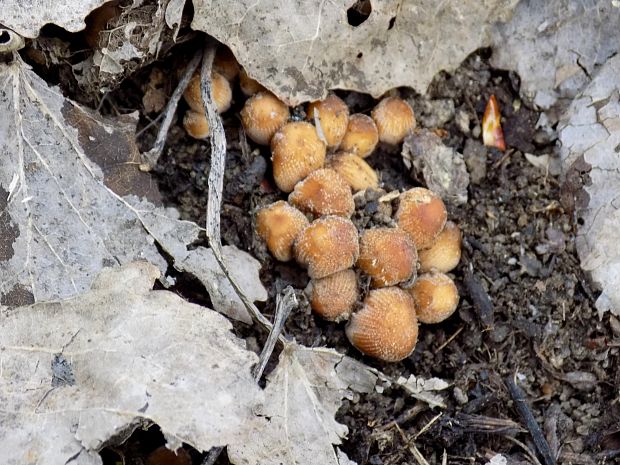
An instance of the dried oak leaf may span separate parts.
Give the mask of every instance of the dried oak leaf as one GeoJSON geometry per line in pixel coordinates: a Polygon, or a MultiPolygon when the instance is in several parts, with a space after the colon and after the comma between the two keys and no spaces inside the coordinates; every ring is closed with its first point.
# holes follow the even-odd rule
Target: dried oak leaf
{"type": "Polygon", "coordinates": [[[355,0],[310,2],[303,0],[243,0],[232,2],[225,0],[195,0],[192,28],[208,33],[229,47],[250,75],[291,105],[325,97],[328,89],[346,89],[369,93],[377,97],[393,87],[410,86],[423,93],[437,71],[455,69],[466,56],[478,48],[490,45],[490,33],[495,23],[509,18],[517,0],[468,0],[457,2],[439,2],[427,0],[412,2],[396,0],[370,1],[372,11],[363,22],[355,26],[349,23],[347,13],[356,4],[355,0]]]}
{"type": "MultiPolygon", "coordinates": [[[[558,128],[559,136],[562,145],[560,150],[564,172],[569,172],[573,164],[588,164],[591,168],[589,174],[590,184],[582,187],[590,200],[575,212],[581,223],[575,242],[581,262],[581,268],[590,273],[593,281],[603,290],[595,303],[601,318],[607,310],[620,317],[620,250],[617,245],[620,226],[620,209],[618,203],[620,196],[620,159],[617,154],[620,149],[620,107],[617,78],[620,73],[620,56],[616,55],[601,68],[596,76],[580,95],[572,102],[558,128]]],[[[579,192],[574,192],[572,196],[579,197],[579,192]]]]}
{"type": "Polygon", "coordinates": [[[244,342],[233,335],[229,321],[214,311],[186,302],[172,292],[150,290],[159,273],[158,268],[146,262],[135,262],[119,268],[102,270],[89,291],[68,300],[33,305],[2,312],[0,316],[0,363],[2,370],[0,381],[0,436],[4,445],[3,462],[8,465],[30,463],[57,465],[65,463],[80,465],[102,463],[97,451],[112,438],[122,440],[139,425],[157,423],[172,445],[187,443],[200,450],[207,450],[213,446],[234,445],[248,442],[267,422],[253,413],[264,396],[251,375],[251,366],[257,362],[257,356],[244,348],[244,342]]]}

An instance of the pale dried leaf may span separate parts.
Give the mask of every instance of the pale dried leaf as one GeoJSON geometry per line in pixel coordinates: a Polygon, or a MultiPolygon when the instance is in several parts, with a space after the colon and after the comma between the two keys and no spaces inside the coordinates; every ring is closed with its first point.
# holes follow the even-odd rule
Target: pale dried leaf
{"type": "Polygon", "coordinates": [[[615,316],[620,316],[620,249],[617,245],[620,226],[620,211],[617,200],[620,196],[620,160],[616,152],[620,146],[620,107],[618,87],[618,77],[620,73],[620,55],[610,59],[579,97],[574,100],[559,127],[559,138],[562,144],[561,154],[564,171],[568,172],[575,163],[592,167],[589,176],[591,183],[583,188],[588,197],[587,205],[578,205],[577,217],[584,219],[575,240],[582,268],[591,274],[592,279],[603,290],[595,303],[601,318],[606,311],[611,311],[615,316]]]}
{"type": "Polygon", "coordinates": [[[348,89],[369,93],[377,97],[393,87],[410,86],[423,93],[437,72],[456,68],[464,58],[476,49],[490,44],[490,31],[495,23],[508,18],[518,0],[469,0],[457,2],[439,2],[427,0],[410,2],[396,0],[372,1],[372,12],[364,22],[356,27],[349,25],[346,10],[354,4],[355,0],[309,2],[301,0],[242,0],[234,2],[223,0],[195,0],[192,28],[208,33],[229,47],[250,75],[290,104],[319,99],[325,96],[328,89],[348,89]]]}
{"type": "Polygon", "coordinates": [[[259,413],[269,418],[268,425],[254,441],[227,447],[231,463],[249,465],[255,464],[266,465],[292,464],[307,465],[319,464],[326,465],[338,465],[340,453],[334,446],[341,443],[347,432],[347,427],[339,423],[334,418],[343,398],[350,396],[352,387],[367,392],[376,384],[377,377],[362,364],[353,361],[333,350],[319,348],[311,349],[292,343],[285,346],[276,369],[269,377],[265,392],[266,400],[259,413]]]}
{"type": "Polygon", "coordinates": [[[172,292],[149,290],[160,272],[148,262],[136,262],[120,268],[104,270],[94,282],[92,290],[70,300],[38,304],[3,312],[0,316],[0,348],[2,372],[0,379],[0,435],[3,439],[3,464],[98,464],[102,461],[96,452],[109,439],[117,435],[125,436],[142,422],[157,423],[168,438],[190,444],[202,451],[213,446],[246,442],[265,422],[253,412],[262,397],[262,392],[251,377],[251,367],[258,360],[254,353],[245,350],[243,341],[232,335],[230,323],[222,316],[206,308],[185,302],[172,292]]]}
{"type": "Polygon", "coordinates": [[[544,1],[521,1],[515,10],[512,19],[504,24],[498,24],[493,39],[495,45],[492,62],[495,67],[517,71],[521,79],[521,94],[542,109],[550,108],[559,98],[572,98],[587,84],[598,68],[611,56],[619,51],[618,32],[620,28],[620,9],[611,1],[587,0],[548,0],[544,1]]]}
{"type": "Polygon", "coordinates": [[[507,460],[505,456],[501,454],[496,454],[485,464],[488,465],[506,465],[508,464],[507,460]]]}
{"type": "Polygon", "coordinates": [[[411,374],[407,379],[402,377],[398,378],[397,383],[408,393],[412,396],[427,403],[431,407],[438,407],[445,408],[446,406],[443,397],[435,392],[447,389],[449,385],[447,382],[438,378],[424,379],[411,374]]]}
{"type": "Polygon", "coordinates": [[[85,25],[84,19],[89,13],[110,0],[31,0],[26,2],[22,0],[3,0],[0,9],[0,23],[12,29],[19,34],[25,37],[32,38],[37,37],[41,28],[48,23],[57,25],[71,32],[76,32],[84,29],[85,25]]]}

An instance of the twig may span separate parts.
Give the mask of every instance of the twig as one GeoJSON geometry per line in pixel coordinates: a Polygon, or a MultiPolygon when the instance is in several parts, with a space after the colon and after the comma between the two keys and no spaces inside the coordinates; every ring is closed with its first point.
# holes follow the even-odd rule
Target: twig
{"type": "Polygon", "coordinates": [[[156,140],[151,149],[141,155],[142,160],[140,168],[145,171],[149,171],[155,167],[164,148],[169,129],[176,111],[179,102],[192,76],[197,68],[201,58],[201,53],[199,50],[190,61],[181,79],[169,100],[163,113],[164,118],[158,132],[156,140]]]}
{"type": "Polygon", "coordinates": [[[439,353],[442,350],[451,342],[463,331],[464,327],[465,326],[461,326],[457,331],[452,334],[449,338],[434,351],[435,354],[439,353]]]}
{"type": "Polygon", "coordinates": [[[487,329],[491,329],[494,325],[494,307],[487,293],[478,279],[474,274],[471,262],[465,269],[464,276],[464,282],[475,309],[476,309],[480,320],[487,329]]]}
{"type": "Polygon", "coordinates": [[[399,424],[394,423],[395,428],[396,428],[405,444],[407,445],[408,449],[411,453],[419,465],[430,465],[428,461],[424,457],[416,446],[410,442],[410,441],[402,430],[398,425],[399,424]]]}
{"type": "Polygon", "coordinates": [[[526,445],[522,442],[510,436],[504,436],[505,439],[507,439],[522,448],[525,453],[532,462],[535,465],[542,465],[538,459],[526,445]]]}
{"type": "Polygon", "coordinates": [[[421,435],[425,433],[443,414],[444,413],[439,413],[439,414],[432,418],[419,432],[414,435],[413,440],[415,440],[421,435]]]}
{"type": "Polygon", "coordinates": [[[536,421],[532,412],[527,404],[525,392],[517,385],[513,377],[506,378],[506,384],[513,400],[518,413],[531,435],[535,445],[542,457],[545,465],[555,465],[556,461],[552,454],[550,447],[544,436],[540,427],[536,421]]]}

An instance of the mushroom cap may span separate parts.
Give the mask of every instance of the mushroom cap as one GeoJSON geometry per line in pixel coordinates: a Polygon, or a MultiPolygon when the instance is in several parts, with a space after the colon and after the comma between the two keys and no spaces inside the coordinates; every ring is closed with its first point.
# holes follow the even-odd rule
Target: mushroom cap
{"type": "Polygon", "coordinates": [[[413,286],[409,291],[414,299],[419,321],[426,324],[432,324],[442,322],[453,314],[458,306],[459,298],[458,291],[452,279],[448,276],[439,272],[434,271],[432,272],[423,274],[418,277],[413,286]]]}
{"type": "Polygon", "coordinates": [[[346,329],[346,334],[351,344],[363,353],[375,358],[390,362],[397,362],[409,356],[413,351],[417,342],[418,332],[418,327],[415,304],[411,296],[405,291],[397,287],[388,287],[369,291],[361,309],[352,315],[346,329]]]}
{"type": "Polygon", "coordinates": [[[245,69],[241,67],[239,74],[239,84],[242,91],[248,97],[260,92],[268,91],[264,86],[257,81],[249,77],[245,69]]]}
{"type": "Polygon", "coordinates": [[[293,245],[295,240],[304,228],[308,226],[309,222],[304,214],[284,201],[278,201],[263,208],[257,213],[256,220],[256,229],[257,233],[265,242],[270,252],[277,260],[285,262],[293,259],[293,245]]]}
{"type": "Polygon", "coordinates": [[[351,269],[347,269],[327,276],[323,278],[310,280],[312,288],[310,298],[311,307],[313,311],[326,320],[339,322],[348,319],[357,300],[359,295],[358,290],[358,285],[356,273],[351,269]]]}
{"type": "Polygon", "coordinates": [[[240,66],[231,50],[227,47],[220,45],[217,50],[213,63],[213,69],[223,75],[229,82],[234,80],[239,74],[240,70],[240,66]]]}
{"type": "Polygon", "coordinates": [[[461,242],[462,236],[459,228],[453,221],[447,221],[443,229],[431,247],[425,250],[420,251],[419,255],[420,271],[425,272],[433,270],[446,273],[452,270],[458,265],[461,255],[461,242]]]}
{"type": "Polygon", "coordinates": [[[183,121],[183,125],[187,133],[193,138],[202,140],[208,137],[210,131],[208,121],[204,112],[196,112],[192,110],[188,110],[185,114],[183,121]]]}
{"type": "Polygon", "coordinates": [[[285,192],[291,192],[296,184],[303,179],[313,171],[324,166],[326,151],[326,146],[319,138],[313,125],[306,122],[289,122],[280,128],[271,139],[271,145],[274,179],[279,189],[285,192]]]}
{"type": "Polygon", "coordinates": [[[347,129],[339,147],[341,151],[352,153],[360,157],[365,158],[372,154],[379,140],[379,136],[377,126],[372,118],[363,114],[358,113],[350,116],[347,129]]]}
{"type": "Polygon", "coordinates": [[[334,94],[330,94],[326,99],[319,101],[312,102],[308,105],[307,112],[307,119],[312,122],[315,121],[315,111],[321,127],[322,132],[325,138],[328,148],[335,148],[339,146],[347,130],[349,118],[349,110],[344,101],[334,94]]]}
{"type": "Polygon", "coordinates": [[[353,214],[355,207],[351,189],[344,179],[335,171],[331,169],[318,169],[309,174],[305,179],[296,184],[294,189],[288,199],[290,203],[302,211],[311,213],[318,216],[333,215],[349,217],[353,214]]]}
{"type": "Polygon", "coordinates": [[[376,228],[363,231],[360,237],[360,255],[356,265],[365,273],[372,278],[372,286],[377,287],[391,286],[415,279],[416,271],[417,252],[413,241],[407,233],[397,228],[376,228]]]}
{"type": "MultiPolygon", "coordinates": [[[[223,113],[230,108],[232,101],[232,90],[229,81],[221,74],[214,70],[211,75],[213,99],[219,114],[223,113]]],[[[191,78],[183,95],[185,100],[193,111],[200,113],[204,113],[200,88],[200,74],[198,73],[191,78]]]]}
{"type": "Polygon", "coordinates": [[[444,203],[441,198],[431,191],[426,188],[413,188],[400,194],[400,204],[396,214],[396,218],[399,227],[409,234],[414,241],[418,251],[431,247],[447,221],[447,211],[444,203]]]}
{"type": "Polygon", "coordinates": [[[290,115],[289,108],[272,94],[268,92],[258,92],[248,99],[245,103],[241,111],[241,118],[244,129],[247,135],[255,142],[262,145],[269,145],[270,141],[273,136],[288,120],[290,115]]]}
{"type": "Polygon", "coordinates": [[[361,158],[351,153],[343,152],[338,152],[327,160],[327,166],[337,172],[349,185],[353,191],[358,191],[370,188],[374,189],[378,188],[379,182],[377,174],[371,166],[361,158]]]}
{"type": "Polygon", "coordinates": [[[314,279],[318,279],[348,268],[352,267],[359,255],[358,233],[351,220],[336,216],[327,216],[314,221],[301,232],[295,241],[294,246],[295,257],[300,265],[307,267],[309,276],[314,279]]]}
{"type": "Polygon", "coordinates": [[[374,120],[377,126],[380,141],[390,144],[400,144],[404,139],[416,126],[416,122],[413,111],[407,102],[397,97],[386,97],[380,101],[371,113],[374,120]]]}

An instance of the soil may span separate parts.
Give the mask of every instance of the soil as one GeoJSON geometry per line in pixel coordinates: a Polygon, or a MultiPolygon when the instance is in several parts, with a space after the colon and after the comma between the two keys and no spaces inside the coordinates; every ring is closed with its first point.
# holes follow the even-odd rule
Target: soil
{"type": "MultiPolygon", "coordinates": [[[[417,95],[404,88],[394,91],[411,102],[420,126],[440,130],[444,143],[463,153],[472,179],[466,205],[449,205],[449,217],[463,230],[463,258],[452,274],[462,297],[457,313],[442,324],[421,326],[419,342],[412,356],[397,364],[381,363],[363,356],[348,344],[341,324],[328,323],[313,316],[302,294],[309,277],[296,265],[274,261],[253,231],[253,213],[258,207],[282,198],[270,178],[269,149],[240,142],[238,111],[245,100],[237,88],[233,108],[224,115],[228,152],[222,219],[222,241],[249,252],[263,263],[261,278],[271,297],[261,310],[271,318],[275,296],[286,284],[298,288],[302,303],[286,322],[285,334],[306,346],[328,346],[394,376],[438,377],[451,383],[445,394],[447,408],[434,410],[395,387],[345,400],[336,418],[350,429],[342,448],[359,465],[419,464],[418,453],[430,463],[483,464],[501,452],[511,464],[546,463],[532,440],[536,434],[520,414],[508,381],[513,378],[523,390],[528,408],[559,463],[589,464],[618,463],[620,446],[619,365],[620,324],[607,315],[600,320],[594,307],[597,294],[580,268],[574,242],[576,225],[570,208],[559,202],[562,180],[552,164],[546,169],[532,165],[524,154],[556,156],[553,127],[536,127],[539,115],[518,98],[519,76],[489,67],[489,50],[482,50],[469,57],[456,72],[438,74],[426,95],[417,95]],[[502,152],[482,146],[480,124],[486,103],[492,94],[499,100],[508,151],[502,152]]],[[[180,210],[181,217],[204,225],[210,144],[190,139],[177,121],[169,134],[168,144],[154,173],[167,204],[180,210]]],[[[179,56],[191,47],[184,46],[179,54],[141,70],[98,105],[106,113],[141,111],[139,144],[148,149],[158,125],[147,126],[158,110],[157,101],[142,101],[154,75],[164,95],[172,93],[177,79],[165,70],[179,68],[179,56]]],[[[382,146],[366,161],[378,171],[384,191],[404,190],[419,184],[404,166],[398,149],[382,146]]],[[[156,426],[136,432],[126,443],[103,451],[104,463],[143,464],[150,453],[164,441],[156,426]]],[[[209,305],[209,296],[196,280],[181,275],[174,290],[194,302],[209,305]]],[[[247,339],[249,347],[259,350],[267,336],[260,328],[235,323],[235,332],[247,339]]],[[[376,102],[368,96],[347,92],[337,92],[356,111],[368,112],[376,102]]],[[[357,222],[372,221],[374,196],[358,201],[357,222]]],[[[67,93],[83,101],[87,98],[69,88],[67,93]]],[[[205,456],[192,450],[194,464],[205,456]]],[[[225,453],[215,463],[228,464],[225,453]]]]}

